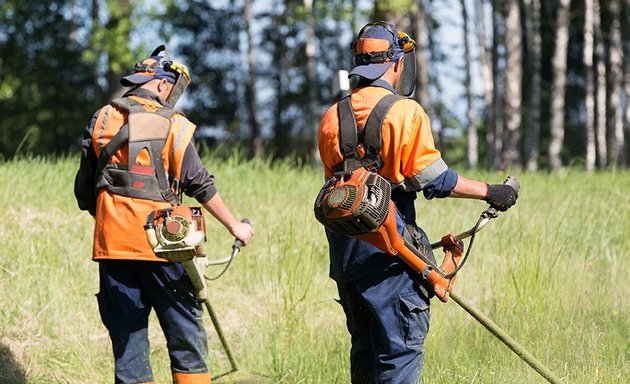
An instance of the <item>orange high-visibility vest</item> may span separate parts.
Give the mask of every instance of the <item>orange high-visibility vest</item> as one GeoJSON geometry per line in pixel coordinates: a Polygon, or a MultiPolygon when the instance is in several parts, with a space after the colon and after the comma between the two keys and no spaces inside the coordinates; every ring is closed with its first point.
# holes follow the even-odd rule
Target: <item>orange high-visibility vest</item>
{"type": "MultiPolygon", "coordinates": [[[[97,178],[97,195],[93,250],[93,260],[107,259],[164,261],[156,256],[147,241],[143,228],[149,213],[155,210],[170,207],[176,200],[171,198],[177,195],[177,183],[180,179],[183,159],[186,149],[192,138],[196,126],[179,113],[141,113],[136,116],[143,116],[137,119],[118,100],[100,110],[93,130],[92,145],[96,155],[101,160],[97,178]],[[117,140],[121,137],[115,137],[122,129],[131,129],[118,148],[107,147],[112,139],[117,140]],[[135,159],[129,159],[130,147],[143,140],[152,142],[138,151],[135,159]],[[164,197],[167,193],[159,190],[156,178],[168,179],[168,199],[164,197]],[[164,147],[160,150],[155,150],[155,141],[164,147]],[[157,154],[160,158],[152,158],[151,154],[157,154]],[[159,172],[165,173],[157,178],[159,172]],[[106,148],[112,152],[108,154],[106,148]]],[[[126,104],[140,106],[145,112],[156,112],[165,108],[158,101],[146,99],[138,96],[129,96],[126,104]]]]}

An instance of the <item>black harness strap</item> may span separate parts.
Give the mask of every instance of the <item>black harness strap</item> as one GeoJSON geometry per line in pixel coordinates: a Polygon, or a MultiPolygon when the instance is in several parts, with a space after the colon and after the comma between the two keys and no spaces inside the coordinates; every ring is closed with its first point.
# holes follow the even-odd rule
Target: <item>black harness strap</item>
{"type": "Polygon", "coordinates": [[[339,134],[340,150],[344,160],[335,166],[332,170],[336,173],[340,172],[345,173],[351,172],[361,167],[372,168],[379,168],[383,165],[379,155],[382,145],[382,125],[385,118],[394,103],[407,97],[394,94],[388,94],[379,100],[368,117],[365,128],[362,133],[363,138],[362,142],[366,149],[365,155],[360,159],[357,153],[357,146],[359,145],[358,130],[356,119],[350,100],[350,96],[347,96],[338,103],[339,127],[339,134]]]}
{"type": "Polygon", "coordinates": [[[377,169],[383,165],[379,155],[382,146],[382,128],[383,122],[387,114],[393,105],[398,101],[407,98],[402,96],[394,94],[389,94],[381,98],[371,112],[367,120],[364,133],[364,144],[366,148],[366,153],[364,157],[366,162],[376,164],[377,169]]]}
{"type": "Polygon", "coordinates": [[[338,113],[340,125],[340,132],[339,130],[341,151],[344,159],[357,158],[356,149],[358,144],[356,119],[351,104],[349,95],[340,101],[338,105],[338,113]]]}
{"type": "Polygon", "coordinates": [[[333,170],[336,173],[346,173],[354,171],[362,166],[361,160],[357,154],[357,149],[358,143],[356,118],[350,102],[350,96],[348,95],[341,100],[338,104],[339,132],[339,136],[340,150],[344,160],[335,166],[333,170]]]}

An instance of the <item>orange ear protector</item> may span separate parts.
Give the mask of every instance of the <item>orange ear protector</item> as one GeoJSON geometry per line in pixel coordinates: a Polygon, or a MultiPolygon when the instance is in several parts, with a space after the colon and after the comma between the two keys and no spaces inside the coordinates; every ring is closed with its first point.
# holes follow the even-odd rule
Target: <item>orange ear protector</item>
{"type": "Polygon", "coordinates": [[[415,49],[416,42],[404,32],[396,32],[395,28],[391,23],[384,21],[375,21],[365,25],[357,35],[357,37],[351,44],[351,48],[355,55],[355,62],[357,65],[374,63],[380,63],[390,61],[395,55],[395,44],[403,49],[405,53],[410,52],[415,49]],[[394,44],[390,44],[389,48],[385,51],[365,52],[356,53],[356,47],[361,35],[368,29],[375,26],[381,26],[391,33],[393,38],[394,44]]]}

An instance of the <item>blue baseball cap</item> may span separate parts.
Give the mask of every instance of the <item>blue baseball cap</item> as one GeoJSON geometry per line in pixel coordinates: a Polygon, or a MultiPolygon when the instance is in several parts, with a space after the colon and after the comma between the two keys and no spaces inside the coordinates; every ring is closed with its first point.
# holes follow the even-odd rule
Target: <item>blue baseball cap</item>
{"type": "Polygon", "coordinates": [[[404,55],[405,51],[400,45],[399,34],[393,25],[384,21],[370,22],[362,28],[357,37],[351,46],[353,50],[355,66],[350,73],[349,77],[355,75],[364,77],[371,80],[379,78],[388,70],[391,65],[404,55]]]}
{"type": "Polygon", "coordinates": [[[136,63],[133,74],[121,78],[120,83],[125,87],[130,87],[144,84],[149,81],[155,79],[167,79],[172,84],[176,84],[177,76],[174,72],[164,69],[162,56],[152,56],[140,63],[136,63]]]}

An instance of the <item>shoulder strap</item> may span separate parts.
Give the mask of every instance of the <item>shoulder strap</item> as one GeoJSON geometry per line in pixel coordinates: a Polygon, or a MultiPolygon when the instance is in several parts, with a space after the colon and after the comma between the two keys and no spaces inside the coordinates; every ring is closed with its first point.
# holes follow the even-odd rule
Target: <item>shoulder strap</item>
{"type": "Polygon", "coordinates": [[[333,168],[333,172],[338,173],[340,172],[347,173],[354,171],[362,166],[361,161],[357,155],[357,150],[358,140],[356,119],[350,100],[350,94],[339,101],[338,106],[339,130],[339,140],[340,150],[343,157],[343,161],[339,163],[333,168]]]}
{"type": "Polygon", "coordinates": [[[362,166],[371,166],[376,165],[376,168],[380,168],[382,164],[379,154],[382,147],[382,124],[387,114],[393,105],[398,101],[407,98],[396,94],[388,94],[379,100],[368,117],[363,134],[363,143],[366,148],[366,153],[364,157],[359,159],[357,155],[358,137],[356,119],[350,100],[350,96],[344,97],[338,104],[338,109],[340,132],[340,149],[344,160],[335,166],[333,171],[338,172],[350,172],[362,166]]]}
{"type": "MultiPolygon", "coordinates": [[[[175,205],[179,204],[179,199],[170,186],[161,158],[163,149],[170,129],[170,118],[178,112],[173,109],[164,107],[152,112],[147,112],[141,104],[129,98],[114,99],[110,104],[115,107],[127,112],[127,122],[102,150],[99,156],[96,175],[97,180],[105,172],[112,157],[126,142],[129,146],[129,164],[123,167],[124,171],[130,172],[132,166],[131,162],[135,159],[141,150],[145,149],[149,152],[159,192],[163,199],[175,205]],[[142,129],[146,124],[155,129],[142,129]],[[129,132],[131,124],[135,127],[133,132],[129,132]],[[167,119],[169,123],[162,123],[163,119],[167,119]]],[[[156,196],[151,191],[145,192],[129,192],[127,185],[109,186],[111,191],[130,196],[155,200],[156,196]]]]}
{"type": "Polygon", "coordinates": [[[366,152],[364,159],[369,162],[376,163],[378,168],[380,168],[382,164],[379,154],[382,147],[382,127],[384,119],[391,108],[397,101],[408,98],[395,94],[388,94],[379,100],[378,102],[371,112],[367,120],[364,133],[364,144],[366,148],[366,152]]]}
{"type": "MultiPolygon", "coordinates": [[[[96,177],[100,177],[100,174],[110,160],[113,155],[122,145],[128,141],[129,135],[129,125],[127,122],[114,136],[102,150],[98,159],[96,177]]],[[[129,98],[118,98],[111,101],[110,106],[123,110],[129,115],[132,110],[137,110],[138,107],[143,109],[137,102],[129,98]]]]}
{"type": "Polygon", "coordinates": [[[123,97],[121,98],[113,99],[110,103],[110,105],[123,110],[127,112],[144,111],[144,109],[141,104],[134,100],[129,97],[123,97]]]}
{"type": "Polygon", "coordinates": [[[356,158],[356,148],[358,144],[357,129],[356,118],[350,102],[350,96],[345,96],[338,104],[338,111],[340,130],[339,132],[340,136],[339,143],[340,141],[340,149],[344,159],[356,158]]]}

